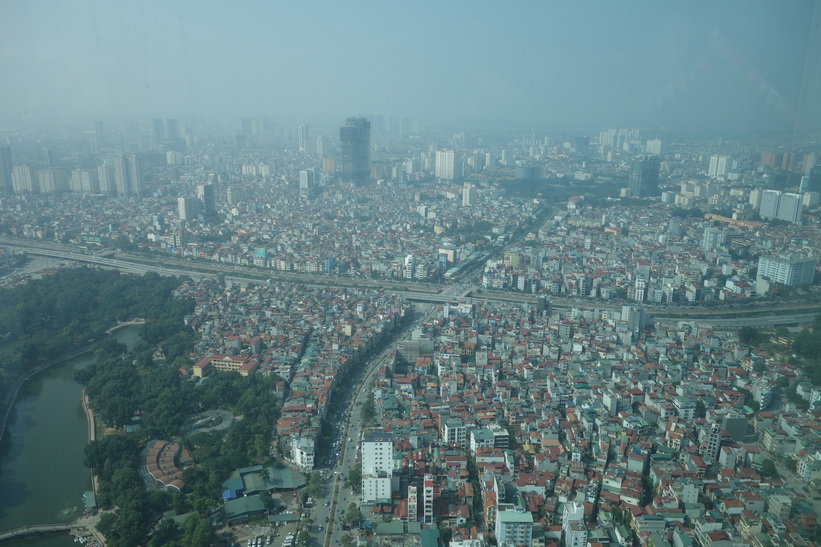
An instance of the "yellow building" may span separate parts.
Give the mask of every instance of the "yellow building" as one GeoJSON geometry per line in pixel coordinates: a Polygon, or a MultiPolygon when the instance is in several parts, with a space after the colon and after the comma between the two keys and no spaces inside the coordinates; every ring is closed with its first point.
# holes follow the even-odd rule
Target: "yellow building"
{"type": "Polygon", "coordinates": [[[240,356],[222,355],[214,355],[202,359],[193,366],[193,375],[200,378],[204,377],[211,368],[221,371],[232,371],[237,372],[243,376],[247,376],[257,368],[257,362],[254,360],[249,360],[240,356]]]}

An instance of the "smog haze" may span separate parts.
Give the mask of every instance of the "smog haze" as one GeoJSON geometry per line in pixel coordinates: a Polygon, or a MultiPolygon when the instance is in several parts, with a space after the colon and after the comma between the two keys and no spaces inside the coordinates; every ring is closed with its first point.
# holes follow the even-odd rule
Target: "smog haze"
{"type": "Polygon", "coordinates": [[[170,117],[221,118],[262,115],[285,121],[337,120],[351,113],[400,114],[450,122],[549,125],[607,125],[680,126],[696,128],[787,128],[792,126],[805,74],[814,2],[803,0],[784,2],[654,2],[364,2],[144,2],[6,0],[0,20],[0,115],[10,123],[72,122],[77,120],[170,117]]]}

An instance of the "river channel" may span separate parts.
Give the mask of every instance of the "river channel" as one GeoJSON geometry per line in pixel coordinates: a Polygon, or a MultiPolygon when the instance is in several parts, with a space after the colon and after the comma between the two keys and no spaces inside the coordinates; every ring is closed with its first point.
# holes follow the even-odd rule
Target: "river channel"
{"type": "MultiPolygon", "coordinates": [[[[88,440],[88,426],[81,402],[81,386],[73,380],[73,372],[89,365],[94,357],[90,352],[43,371],[30,379],[21,387],[14,405],[14,410],[6,426],[0,463],[0,532],[26,525],[67,522],[77,517],[83,511],[82,494],[91,488],[90,471],[83,466],[83,452],[88,440]]],[[[70,535],[62,534],[22,541],[17,544],[37,547],[79,546],[70,535]]],[[[139,326],[127,326],[112,333],[113,337],[130,348],[138,338],[139,326]]]]}

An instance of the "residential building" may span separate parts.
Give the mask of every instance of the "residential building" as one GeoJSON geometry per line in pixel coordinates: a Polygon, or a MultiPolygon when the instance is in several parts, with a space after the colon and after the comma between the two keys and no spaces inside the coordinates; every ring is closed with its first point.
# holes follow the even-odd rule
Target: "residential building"
{"type": "Polygon", "coordinates": [[[564,543],[565,547],[587,547],[588,543],[588,531],[584,522],[572,522],[564,529],[565,539],[564,543]]]}
{"type": "Polygon", "coordinates": [[[313,438],[296,435],[291,439],[291,458],[293,462],[304,470],[313,470],[315,462],[315,443],[313,438]]]}
{"type": "Polygon", "coordinates": [[[703,233],[701,247],[703,251],[710,251],[719,248],[724,242],[724,232],[720,229],[712,227],[706,227],[703,233]]]}
{"type": "Polygon", "coordinates": [[[775,190],[764,190],[761,196],[759,213],[762,219],[780,219],[795,224],[800,224],[803,207],[802,198],[801,194],[785,193],[775,190]]]}
{"type": "Polygon", "coordinates": [[[451,418],[446,421],[443,428],[443,439],[449,444],[456,444],[463,448],[466,446],[467,430],[462,420],[457,418],[451,418]]]}
{"type": "Polygon", "coordinates": [[[433,511],[434,501],[434,479],[432,475],[425,475],[423,481],[423,519],[425,523],[429,524],[433,523],[434,515],[433,511]]]}
{"type": "Polygon", "coordinates": [[[478,191],[473,185],[467,186],[462,190],[462,207],[472,207],[476,205],[478,199],[477,197],[478,191]]]}
{"type": "Polygon", "coordinates": [[[361,445],[362,479],[362,502],[374,502],[378,500],[389,500],[391,496],[391,485],[393,469],[393,437],[389,434],[378,432],[364,433],[361,445]]]}
{"type": "Polygon", "coordinates": [[[708,170],[708,176],[712,178],[725,177],[728,173],[730,169],[731,161],[730,157],[722,155],[713,155],[710,159],[708,170]]]}
{"type": "Polygon", "coordinates": [[[180,197],[177,199],[178,205],[178,215],[179,219],[184,221],[197,219],[199,215],[201,207],[200,206],[200,200],[196,197],[180,197]]]}
{"type": "Polygon", "coordinates": [[[435,158],[435,174],[438,179],[449,180],[456,180],[458,178],[458,155],[456,151],[452,149],[445,149],[436,151],[435,158]]]}
{"type": "Polygon", "coordinates": [[[495,532],[497,543],[500,547],[532,547],[533,525],[533,514],[527,511],[505,510],[497,512],[495,532]]]}
{"type": "Polygon", "coordinates": [[[760,216],[764,219],[772,219],[777,217],[779,201],[780,201],[781,192],[774,190],[765,190],[761,193],[759,211],[760,216]]]}
{"type": "Polygon", "coordinates": [[[35,193],[39,192],[39,187],[33,171],[30,165],[23,164],[13,166],[12,177],[12,186],[14,192],[18,192],[35,193]]]}
{"type": "Polygon", "coordinates": [[[801,194],[789,193],[783,193],[780,197],[777,214],[777,218],[794,224],[800,224],[803,206],[801,194]]]}
{"type": "Polygon", "coordinates": [[[757,278],[765,278],[772,282],[779,283],[790,286],[796,286],[804,284],[812,284],[814,277],[817,263],[815,259],[804,257],[794,257],[788,256],[780,257],[764,255],[759,258],[757,274],[757,278]]]}

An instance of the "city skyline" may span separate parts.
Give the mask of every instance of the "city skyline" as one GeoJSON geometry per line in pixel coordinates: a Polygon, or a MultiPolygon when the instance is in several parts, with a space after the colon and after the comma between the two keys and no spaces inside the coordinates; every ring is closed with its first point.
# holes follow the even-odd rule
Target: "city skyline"
{"type": "Polygon", "coordinates": [[[508,11],[489,4],[389,6],[367,3],[352,6],[284,7],[252,2],[230,8],[219,3],[162,5],[152,2],[116,6],[92,0],[69,6],[54,2],[10,2],[1,26],[0,71],[7,76],[0,85],[2,125],[101,119],[125,119],[270,116],[286,123],[310,123],[368,112],[413,116],[430,120],[543,125],[577,124],[790,129],[815,118],[818,78],[810,58],[816,38],[809,33],[818,2],[802,0],[785,4],[727,2],[717,5],[701,2],[665,6],[645,1],[625,6],[599,2],[584,6],[530,3],[508,11]]]}

